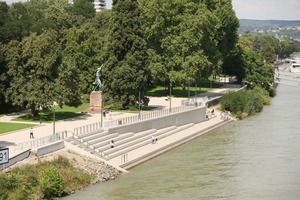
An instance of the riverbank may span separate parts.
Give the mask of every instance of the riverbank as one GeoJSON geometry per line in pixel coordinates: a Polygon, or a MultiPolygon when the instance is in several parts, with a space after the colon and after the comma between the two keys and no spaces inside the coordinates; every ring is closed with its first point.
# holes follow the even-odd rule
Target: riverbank
{"type": "MultiPolygon", "coordinates": [[[[96,183],[114,180],[124,172],[127,171],[119,167],[126,160],[123,160],[119,157],[106,161],[72,144],[66,142],[65,149],[38,158],[33,155],[26,159],[13,167],[21,166],[23,164],[27,164],[36,163],[42,160],[52,160],[61,155],[73,161],[74,165],[86,171],[91,174],[95,174],[97,178],[91,183],[96,183]]],[[[220,114],[217,110],[214,118],[200,123],[190,125],[190,126],[170,136],[161,139],[154,145],[149,143],[141,148],[127,153],[127,159],[131,159],[129,165],[125,168],[130,168],[148,160],[180,145],[222,125],[227,123],[230,121],[224,121],[220,118],[220,114]]],[[[94,115],[88,115],[76,120],[68,120],[65,122],[60,122],[56,123],[57,127],[63,127],[65,131],[68,126],[74,128],[74,125],[82,124],[84,123],[89,124],[93,121],[98,121],[100,117],[96,114],[94,115]]],[[[10,147],[13,151],[14,144],[14,140],[21,140],[25,141],[29,139],[27,131],[24,133],[14,133],[5,135],[0,138],[3,141],[10,142],[10,147]]],[[[49,128],[51,133],[51,129],[47,125],[43,125],[34,130],[35,137],[41,137],[45,134],[49,135],[49,128]],[[41,130],[47,128],[48,133],[41,130]],[[37,131],[38,128],[42,131],[37,131]]],[[[157,98],[152,101],[152,105],[159,105],[163,108],[169,107],[169,102],[164,99],[166,98],[157,98]]],[[[172,106],[181,105],[181,99],[175,100],[175,97],[172,101],[172,106]]],[[[211,94],[219,94],[225,92],[227,90],[223,88],[211,94]]]]}

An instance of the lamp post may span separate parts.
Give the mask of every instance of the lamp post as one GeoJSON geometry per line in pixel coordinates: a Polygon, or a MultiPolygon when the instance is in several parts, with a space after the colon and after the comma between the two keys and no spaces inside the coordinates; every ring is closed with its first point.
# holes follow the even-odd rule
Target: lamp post
{"type": "Polygon", "coordinates": [[[195,107],[197,107],[197,94],[198,96],[197,91],[198,87],[197,86],[197,82],[195,85],[196,89],[195,90],[195,107]]]}
{"type": "Polygon", "coordinates": [[[53,105],[53,136],[55,136],[55,108],[53,105]]]}
{"type": "Polygon", "coordinates": [[[139,90],[139,121],[141,118],[141,95],[139,90]]]}
{"type": "Polygon", "coordinates": [[[172,93],[171,95],[172,88],[172,84],[170,81],[170,87],[169,91],[170,89],[169,94],[170,92],[169,97],[169,111],[171,114],[171,97],[172,93]]]}
{"type": "Polygon", "coordinates": [[[102,91],[100,97],[101,95],[101,112],[100,110],[101,114],[101,128],[103,128],[103,122],[104,108],[103,110],[104,102],[104,98],[102,94],[102,91]]]}

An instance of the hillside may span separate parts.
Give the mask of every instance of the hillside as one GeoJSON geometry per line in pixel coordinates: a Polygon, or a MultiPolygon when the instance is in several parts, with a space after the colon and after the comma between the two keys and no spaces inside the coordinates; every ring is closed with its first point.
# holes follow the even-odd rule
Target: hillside
{"type": "Polygon", "coordinates": [[[291,37],[295,39],[296,40],[300,41],[300,20],[293,21],[281,20],[258,20],[244,19],[240,19],[240,23],[239,34],[243,34],[249,32],[255,33],[270,34],[275,35],[279,37],[291,37]]]}

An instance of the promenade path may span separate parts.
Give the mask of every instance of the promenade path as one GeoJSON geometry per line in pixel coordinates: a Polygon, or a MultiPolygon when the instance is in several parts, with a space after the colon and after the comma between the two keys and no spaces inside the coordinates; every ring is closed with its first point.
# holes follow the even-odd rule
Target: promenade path
{"type": "MultiPolygon", "coordinates": [[[[207,132],[207,128],[219,124],[222,120],[220,119],[220,115],[218,111],[216,111],[217,117],[205,122],[199,123],[183,131],[178,132],[166,138],[164,138],[154,145],[150,144],[138,149],[138,150],[127,153],[126,157],[126,161],[135,159],[152,151],[158,150],[165,146],[174,146],[170,144],[180,140],[180,141],[184,142],[188,140],[183,139],[197,132],[200,132],[206,130],[207,132]]],[[[101,121],[101,114],[86,114],[85,115],[75,118],[58,121],[56,121],[55,126],[56,132],[63,131],[68,131],[72,132],[75,128],[86,125],[101,121]]],[[[15,152],[15,145],[29,141],[33,141],[30,138],[30,129],[24,129],[22,130],[16,131],[3,134],[0,135],[0,146],[4,147],[9,148],[10,154],[11,158],[19,152],[15,152]]],[[[35,139],[44,137],[49,136],[53,134],[53,123],[33,123],[33,131],[35,139]]],[[[153,106],[157,107],[161,109],[169,107],[169,101],[165,101],[167,97],[150,97],[150,101],[149,106],[153,106]]],[[[206,94],[202,94],[202,96],[214,96],[218,94],[224,93],[230,90],[236,89],[236,87],[229,86],[231,87],[226,87],[220,88],[206,94]]],[[[0,122],[23,123],[23,122],[10,121],[14,118],[25,113],[16,113],[0,117],[0,122]]],[[[66,149],[71,149],[79,153],[93,157],[97,157],[81,149],[76,146],[66,142],[66,149]]],[[[124,158],[117,157],[108,161],[115,166],[121,166],[124,162],[124,158]]],[[[138,115],[131,113],[114,113],[112,116],[112,120],[132,115],[138,115]]],[[[172,107],[181,106],[181,102],[185,98],[172,98],[172,107]]],[[[105,118],[106,121],[111,119],[105,118]]],[[[164,152],[162,151],[158,151],[159,153],[164,152]]],[[[28,122],[25,123],[29,124],[28,122]]]]}

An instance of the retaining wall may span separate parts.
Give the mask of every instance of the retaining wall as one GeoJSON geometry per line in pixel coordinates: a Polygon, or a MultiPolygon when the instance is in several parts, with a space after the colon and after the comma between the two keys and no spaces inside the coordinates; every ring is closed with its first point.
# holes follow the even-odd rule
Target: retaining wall
{"type": "Polygon", "coordinates": [[[36,154],[37,156],[41,156],[46,154],[51,153],[64,148],[64,141],[57,141],[59,142],[55,142],[45,146],[41,147],[36,150],[36,154]]]}
{"type": "Polygon", "coordinates": [[[108,134],[115,133],[119,133],[119,134],[131,132],[140,132],[151,129],[155,128],[156,129],[160,129],[172,126],[178,126],[185,125],[191,123],[197,123],[202,122],[207,120],[206,117],[206,107],[200,107],[192,110],[188,110],[183,112],[177,113],[172,114],[156,118],[129,124],[119,126],[108,129],[108,134]]]}
{"type": "Polygon", "coordinates": [[[0,166],[0,170],[3,170],[15,164],[16,163],[25,159],[28,158],[31,152],[31,149],[28,149],[18,154],[13,157],[9,158],[9,162],[5,164],[1,164],[0,166]]]}

